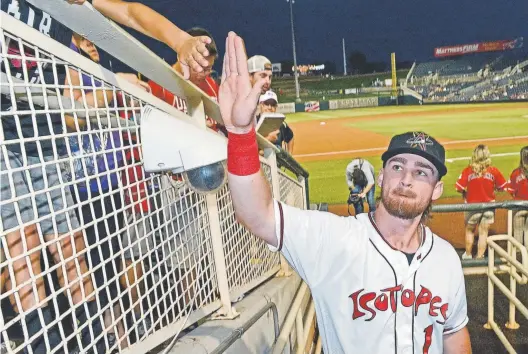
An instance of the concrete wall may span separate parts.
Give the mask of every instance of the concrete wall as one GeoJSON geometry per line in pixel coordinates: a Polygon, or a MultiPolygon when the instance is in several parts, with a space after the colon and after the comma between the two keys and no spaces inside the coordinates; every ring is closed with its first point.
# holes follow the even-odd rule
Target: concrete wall
{"type": "MultiPolygon", "coordinates": [[[[236,329],[240,327],[250,318],[270,301],[276,303],[281,328],[282,324],[301,282],[300,278],[296,274],[285,278],[273,278],[246,296],[234,306],[241,316],[233,320],[211,320],[203,324],[180,339],[178,341],[169,353],[174,354],[206,354],[212,351],[236,329]]],[[[270,310],[260,319],[238,340],[224,353],[251,353],[260,354],[269,352],[275,340],[274,332],[273,316],[270,310]]]]}

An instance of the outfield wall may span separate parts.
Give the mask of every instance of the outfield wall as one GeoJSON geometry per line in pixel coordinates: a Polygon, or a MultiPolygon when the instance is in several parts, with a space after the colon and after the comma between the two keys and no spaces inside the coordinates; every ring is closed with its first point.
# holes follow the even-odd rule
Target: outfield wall
{"type": "Polygon", "coordinates": [[[359,108],[383,106],[398,105],[443,105],[464,104],[501,103],[528,102],[528,100],[505,100],[483,101],[453,102],[428,102],[422,101],[411,95],[399,95],[397,101],[392,97],[387,96],[375,97],[369,97],[349,98],[332,100],[316,101],[310,101],[298,103],[280,103],[278,106],[278,112],[285,114],[290,113],[309,112],[344,109],[359,108]]]}
{"type": "Polygon", "coordinates": [[[278,112],[285,114],[299,112],[312,112],[328,110],[344,109],[370,107],[375,107],[385,105],[393,105],[397,104],[393,98],[389,97],[361,97],[357,98],[350,98],[319,101],[310,101],[298,103],[282,103],[278,105],[278,112]]]}

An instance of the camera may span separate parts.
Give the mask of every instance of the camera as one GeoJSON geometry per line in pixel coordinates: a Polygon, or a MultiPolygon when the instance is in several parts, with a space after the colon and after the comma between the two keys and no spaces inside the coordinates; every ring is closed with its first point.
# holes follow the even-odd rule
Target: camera
{"type": "Polygon", "coordinates": [[[175,117],[146,104],[141,111],[141,126],[140,130],[144,168],[147,173],[163,172],[183,173],[183,177],[190,188],[199,193],[214,193],[224,185],[227,179],[226,163],[227,157],[227,139],[194,123],[183,114],[186,119],[175,117]]]}
{"type": "Polygon", "coordinates": [[[357,194],[351,193],[350,192],[347,202],[347,204],[354,204],[360,202],[362,198],[357,194]]]}

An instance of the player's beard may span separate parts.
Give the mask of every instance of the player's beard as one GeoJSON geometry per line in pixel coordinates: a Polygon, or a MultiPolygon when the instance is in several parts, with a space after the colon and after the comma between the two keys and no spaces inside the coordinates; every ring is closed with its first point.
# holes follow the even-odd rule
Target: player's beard
{"type": "Polygon", "coordinates": [[[413,190],[406,190],[400,186],[392,190],[387,189],[383,189],[381,199],[382,204],[390,215],[401,219],[410,220],[422,215],[429,205],[429,201],[421,198],[413,190]]]}

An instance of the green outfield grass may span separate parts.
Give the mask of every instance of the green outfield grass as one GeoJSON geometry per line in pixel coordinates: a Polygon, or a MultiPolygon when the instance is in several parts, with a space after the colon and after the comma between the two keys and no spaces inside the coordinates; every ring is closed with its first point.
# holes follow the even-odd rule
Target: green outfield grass
{"type": "Polygon", "coordinates": [[[521,116],[528,113],[526,109],[514,109],[496,110],[488,112],[466,112],[462,114],[456,114],[456,110],[449,114],[438,114],[423,116],[425,117],[414,116],[406,118],[395,118],[353,122],[351,126],[361,129],[385,135],[390,135],[408,131],[422,130],[430,133],[431,135],[456,140],[503,137],[511,136],[528,134],[528,119],[521,116]],[[523,134],[522,127],[525,127],[523,134]]]}
{"type": "MultiPolygon", "coordinates": [[[[288,116],[288,120],[296,122],[310,120],[337,119],[347,117],[364,116],[366,112],[373,115],[394,114],[398,112],[429,112],[425,117],[415,116],[403,118],[381,118],[374,120],[365,120],[359,119],[350,123],[353,127],[389,136],[405,131],[414,130],[423,130],[436,137],[454,140],[484,139],[489,138],[528,135],[528,118],[524,117],[528,112],[527,108],[521,108],[517,105],[504,105],[504,110],[496,110],[473,112],[457,112],[460,108],[471,107],[478,107],[482,105],[457,105],[452,107],[452,112],[445,114],[446,106],[423,106],[383,107],[372,109],[362,109],[339,111],[327,111],[315,113],[304,113],[288,116]],[[435,111],[445,111],[437,115],[429,113],[435,111]]],[[[320,161],[301,162],[303,166],[310,174],[310,198],[313,203],[324,202],[332,204],[339,203],[345,203],[348,195],[345,178],[345,169],[350,159],[325,160],[323,155],[320,161]]],[[[528,144],[528,140],[524,143],[489,147],[492,154],[512,153],[513,155],[491,157],[494,164],[508,178],[512,170],[518,166],[520,148],[528,144]]],[[[460,195],[455,191],[454,185],[462,169],[468,165],[469,159],[447,162],[449,172],[443,179],[445,186],[443,197],[451,197],[460,195]]],[[[451,146],[447,144],[447,159],[470,157],[473,149],[456,149],[456,145],[451,146]]],[[[367,157],[378,171],[381,166],[380,156],[367,157]]]]}

